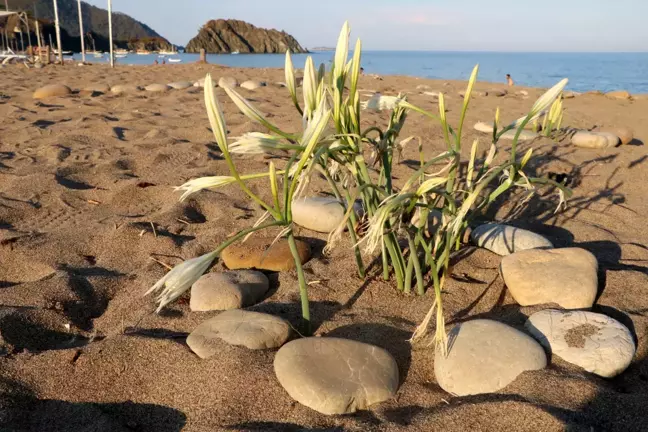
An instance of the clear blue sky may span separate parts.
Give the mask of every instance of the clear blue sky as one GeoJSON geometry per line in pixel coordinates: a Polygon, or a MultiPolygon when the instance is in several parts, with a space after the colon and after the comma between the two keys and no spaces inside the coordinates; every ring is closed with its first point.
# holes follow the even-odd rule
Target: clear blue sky
{"type": "MultiPolygon", "coordinates": [[[[305,47],[334,46],[340,26],[348,19],[352,27],[352,38],[360,37],[363,41],[365,49],[404,50],[573,51],[648,51],[648,0],[358,0],[152,0],[113,0],[113,9],[130,15],[147,24],[175,44],[185,45],[208,19],[227,18],[241,19],[258,26],[275,28],[289,32],[305,47]]],[[[105,8],[108,0],[86,0],[92,4],[105,8]]]]}

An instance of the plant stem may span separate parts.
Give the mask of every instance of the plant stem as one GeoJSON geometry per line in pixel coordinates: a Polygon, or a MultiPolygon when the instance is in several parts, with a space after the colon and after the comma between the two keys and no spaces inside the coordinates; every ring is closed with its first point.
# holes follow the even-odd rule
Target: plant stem
{"type": "Polygon", "coordinates": [[[308,293],[307,286],[300,257],[297,248],[293,232],[291,229],[288,235],[288,241],[291,252],[293,256],[297,272],[299,285],[303,320],[304,321],[303,334],[307,335],[311,335],[311,326],[309,304],[308,293]]]}
{"type": "Polygon", "coordinates": [[[389,233],[384,241],[386,242],[386,247],[393,266],[397,281],[397,287],[399,291],[403,291],[404,277],[404,266],[402,254],[397,251],[395,241],[395,237],[394,233],[389,233]]]}
{"type": "Polygon", "coordinates": [[[389,266],[388,259],[385,242],[383,241],[381,244],[381,253],[383,272],[383,279],[387,281],[388,279],[389,281],[389,266]]]}
{"type": "Polygon", "coordinates": [[[411,292],[412,278],[414,267],[414,257],[410,250],[410,254],[408,258],[408,263],[406,268],[405,277],[404,288],[403,292],[406,294],[410,294],[411,292]]]}
{"type": "Polygon", "coordinates": [[[417,281],[417,293],[422,296],[425,292],[422,271],[417,251],[417,247],[416,243],[412,237],[412,236],[408,231],[407,235],[409,244],[410,252],[410,258],[413,263],[416,275],[417,281]]]}

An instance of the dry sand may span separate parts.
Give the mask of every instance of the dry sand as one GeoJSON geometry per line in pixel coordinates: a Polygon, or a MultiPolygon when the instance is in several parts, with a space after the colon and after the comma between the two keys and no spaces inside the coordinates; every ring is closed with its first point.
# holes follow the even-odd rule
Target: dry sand
{"type": "MultiPolygon", "coordinates": [[[[547,369],[525,374],[497,394],[453,398],[435,384],[432,348],[411,345],[406,341],[431,304],[431,298],[405,297],[374,274],[366,284],[357,278],[348,239],[326,257],[321,252],[326,236],[303,230],[298,233],[314,247],[315,256],[306,266],[308,280],[322,282],[309,288],[316,334],[346,337],[383,346],[397,358],[403,381],[396,399],[351,416],[326,417],[291,400],[275,378],[272,366],[274,351],[250,351],[225,345],[217,356],[202,361],[183,344],[186,334],[214,313],[191,313],[185,298],[160,315],[154,315],[152,301],[141,294],[167,271],[150,257],[171,265],[209,250],[233,233],[253,223],[262,213],[234,187],[201,193],[181,205],[172,188],[193,177],[228,173],[208,128],[201,89],[98,97],[75,95],[38,102],[32,99],[33,91],[44,84],[61,83],[79,90],[90,84],[150,84],[202,78],[206,73],[267,80],[270,86],[253,92],[240,90],[280,126],[295,129],[301,124],[284,89],[271,84],[284,79],[281,70],[188,65],[145,67],[66,66],[33,70],[11,65],[0,70],[0,331],[3,355],[0,359],[0,425],[10,431],[262,431],[397,431],[401,430],[488,431],[648,431],[645,410],[648,405],[647,272],[648,177],[646,148],[641,141],[648,139],[648,100],[620,101],[588,94],[566,101],[565,125],[583,128],[624,126],[633,128],[638,139],[630,145],[598,151],[575,148],[540,138],[532,144],[538,151],[533,167],[540,173],[568,174],[575,193],[566,210],[554,215],[555,200],[534,199],[520,211],[503,204],[492,217],[514,216],[516,223],[546,235],[558,246],[576,245],[592,251],[600,262],[600,295],[595,308],[620,320],[635,332],[639,348],[631,367],[616,379],[604,380],[555,358],[547,369]]],[[[521,328],[527,316],[540,308],[518,307],[497,276],[499,258],[487,251],[468,249],[446,287],[445,306],[449,323],[485,316],[521,328]]],[[[436,111],[436,101],[415,89],[421,83],[448,94],[449,119],[457,123],[464,83],[389,76],[380,81],[363,76],[360,88],[391,94],[405,90],[414,103],[436,111]]],[[[478,97],[473,102],[463,137],[468,144],[478,135],[485,151],[488,138],[471,130],[476,121],[491,121],[498,105],[505,121],[523,115],[542,90],[529,88],[530,96],[478,97]]],[[[300,313],[296,273],[271,274],[272,295],[251,310],[275,313],[298,325],[300,313]]],[[[402,136],[420,135],[428,158],[443,149],[441,127],[413,113],[402,136]]],[[[219,88],[218,94],[224,105],[231,136],[259,129],[236,110],[219,88]]],[[[405,179],[418,157],[415,144],[407,149],[395,175],[405,179]]],[[[265,171],[268,159],[248,156],[237,161],[243,172],[265,171]]],[[[388,113],[366,113],[366,123],[386,122],[388,113]]],[[[259,180],[252,189],[267,198],[267,186],[259,180]]],[[[326,192],[326,185],[316,180],[311,193],[326,192]]],[[[480,82],[478,89],[504,88],[480,82]]]]}

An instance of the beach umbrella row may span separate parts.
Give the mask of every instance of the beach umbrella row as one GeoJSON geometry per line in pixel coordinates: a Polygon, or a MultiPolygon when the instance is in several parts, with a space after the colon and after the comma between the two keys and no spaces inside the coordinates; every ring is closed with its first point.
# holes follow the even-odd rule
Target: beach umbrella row
{"type": "MultiPolygon", "coordinates": [[[[53,0],[55,19],[56,35],[57,39],[59,62],[63,64],[63,54],[61,46],[61,40],[60,29],[57,0],[53,0]]],[[[108,0],[109,35],[110,53],[110,61],[111,67],[114,67],[113,37],[112,24],[112,1],[108,0]]],[[[78,10],[81,41],[82,59],[85,63],[85,50],[83,20],[82,15],[81,0],[78,0],[78,10]]],[[[8,10],[7,0],[4,0],[8,10]]]]}

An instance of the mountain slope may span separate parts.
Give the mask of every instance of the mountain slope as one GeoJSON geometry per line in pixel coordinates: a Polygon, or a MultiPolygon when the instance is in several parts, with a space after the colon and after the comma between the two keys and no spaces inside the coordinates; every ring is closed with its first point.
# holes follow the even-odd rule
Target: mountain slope
{"type": "MultiPolygon", "coordinates": [[[[162,36],[145,24],[125,14],[113,12],[113,35],[116,46],[127,46],[129,41],[134,39],[159,38],[162,43],[171,46],[162,36]]],[[[82,13],[85,33],[92,33],[93,37],[101,41],[108,39],[108,14],[106,10],[82,2],[82,13]]],[[[59,16],[61,27],[70,37],[78,39],[79,35],[77,0],[58,0],[59,16]]],[[[54,10],[52,0],[11,0],[10,5],[12,10],[25,10],[33,17],[35,4],[39,20],[54,21],[54,10]]],[[[100,43],[97,43],[97,48],[100,49],[100,43]]]]}
{"type": "Polygon", "coordinates": [[[226,20],[220,19],[207,22],[200,30],[197,36],[192,39],[185,48],[186,52],[195,53],[203,49],[210,53],[228,53],[237,51],[241,53],[283,53],[288,49],[295,53],[307,52],[294,37],[282,31],[260,28],[240,20],[226,20]]]}

